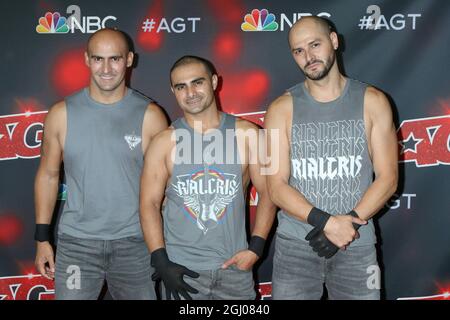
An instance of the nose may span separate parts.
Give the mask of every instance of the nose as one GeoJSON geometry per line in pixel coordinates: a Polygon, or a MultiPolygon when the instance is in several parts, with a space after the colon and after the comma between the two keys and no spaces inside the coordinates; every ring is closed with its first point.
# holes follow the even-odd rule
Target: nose
{"type": "Polygon", "coordinates": [[[193,86],[187,86],[187,94],[190,98],[191,97],[195,95],[195,87],[193,86]]]}
{"type": "Polygon", "coordinates": [[[306,50],[304,51],[305,55],[305,59],[306,63],[308,63],[313,60],[313,58],[311,54],[310,54],[308,50],[306,50]]]}
{"type": "Polygon", "coordinates": [[[106,58],[105,60],[102,67],[102,71],[104,74],[108,74],[111,69],[110,64],[110,63],[106,58]]]}

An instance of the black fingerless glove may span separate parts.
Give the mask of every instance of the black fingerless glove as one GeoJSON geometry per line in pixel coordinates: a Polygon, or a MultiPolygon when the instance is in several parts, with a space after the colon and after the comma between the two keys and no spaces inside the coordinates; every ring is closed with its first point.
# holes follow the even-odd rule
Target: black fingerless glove
{"type": "MultiPolygon", "coordinates": [[[[316,227],[310,232],[308,234],[305,238],[309,243],[309,244],[313,249],[313,251],[317,253],[319,257],[324,257],[328,260],[330,258],[340,249],[332,243],[325,235],[323,231],[324,224],[322,229],[316,227]]],[[[347,214],[354,217],[359,218],[358,214],[353,210],[347,214]]],[[[352,224],[355,230],[358,230],[361,225],[352,222],[352,224]]],[[[309,216],[308,219],[309,221],[309,216]]]]}
{"type": "Polygon", "coordinates": [[[184,274],[193,278],[198,278],[199,274],[181,265],[170,261],[165,248],[161,248],[152,252],[151,257],[151,263],[156,271],[152,278],[159,277],[163,281],[166,292],[166,299],[170,300],[172,295],[176,300],[180,300],[179,293],[187,300],[192,300],[192,298],[187,292],[198,293],[198,290],[197,290],[186,283],[183,278],[184,274]]]}
{"type": "Polygon", "coordinates": [[[324,257],[327,259],[331,258],[338,250],[339,248],[332,243],[326,236],[323,230],[317,229],[319,228],[315,228],[309,232],[305,238],[309,243],[313,250],[313,251],[317,253],[319,257],[324,257]]]}

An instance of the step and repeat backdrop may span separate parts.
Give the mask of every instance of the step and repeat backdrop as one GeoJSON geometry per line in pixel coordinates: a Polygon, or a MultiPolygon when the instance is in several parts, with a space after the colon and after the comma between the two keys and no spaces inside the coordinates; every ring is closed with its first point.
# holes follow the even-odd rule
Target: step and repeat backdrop
{"type": "MultiPolygon", "coordinates": [[[[186,54],[199,55],[212,61],[223,79],[218,95],[223,111],[239,115],[261,125],[268,105],[288,88],[304,79],[290,54],[287,38],[289,28],[297,20],[310,15],[326,17],[333,21],[340,36],[342,69],[346,76],[374,85],[386,93],[392,105],[398,136],[400,178],[398,190],[377,216],[378,252],[382,276],[380,285],[385,299],[450,299],[450,146],[450,83],[449,70],[450,44],[450,2],[445,0],[385,0],[291,0],[269,1],[235,0],[202,0],[60,1],[56,0],[8,1],[0,2],[2,47],[0,57],[0,299],[54,299],[54,284],[39,276],[34,267],[35,243],[33,239],[34,225],[33,184],[39,161],[44,119],[49,106],[89,84],[89,72],[84,63],[83,53],[89,35],[102,27],[116,27],[127,33],[133,41],[138,61],[131,73],[130,86],[158,102],[172,120],[182,115],[170,90],[169,70],[174,61],[186,54]]],[[[272,241],[267,254],[255,269],[261,299],[271,299],[272,241]]],[[[66,196],[65,185],[62,179],[55,216],[62,210],[66,196]]],[[[250,221],[258,198],[254,190],[249,197],[250,221]]]]}

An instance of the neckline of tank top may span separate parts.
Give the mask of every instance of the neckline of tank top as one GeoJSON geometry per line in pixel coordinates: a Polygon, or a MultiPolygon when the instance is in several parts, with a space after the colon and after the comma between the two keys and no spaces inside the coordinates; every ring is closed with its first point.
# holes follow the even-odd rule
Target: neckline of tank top
{"type": "Polygon", "coordinates": [[[131,96],[133,90],[131,88],[127,88],[127,90],[124,96],[118,101],[114,103],[110,104],[106,104],[99,102],[95,100],[90,96],[88,88],[84,88],[84,95],[89,102],[90,103],[86,105],[89,107],[93,107],[97,109],[109,110],[113,110],[122,109],[117,107],[131,96]]]}
{"type": "Polygon", "coordinates": [[[345,77],[346,82],[344,86],[344,88],[339,96],[335,99],[331,101],[325,102],[321,102],[316,100],[309,92],[306,88],[305,86],[305,82],[302,83],[301,87],[306,97],[313,103],[321,107],[322,108],[326,107],[330,108],[335,106],[336,103],[340,102],[347,93],[349,89],[351,79],[347,77],[345,77]]]}
{"type": "MultiPolygon", "coordinates": [[[[182,124],[189,130],[191,131],[196,135],[200,135],[204,137],[206,137],[214,133],[212,132],[205,134],[200,133],[196,131],[189,125],[184,117],[182,117],[181,120],[182,124]]],[[[225,120],[227,116],[227,114],[223,112],[219,111],[219,112],[221,116],[220,122],[218,127],[213,129],[220,130],[224,127],[225,120]]],[[[211,129],[207,129],[210,131],[213,130],[211,129]]]]}

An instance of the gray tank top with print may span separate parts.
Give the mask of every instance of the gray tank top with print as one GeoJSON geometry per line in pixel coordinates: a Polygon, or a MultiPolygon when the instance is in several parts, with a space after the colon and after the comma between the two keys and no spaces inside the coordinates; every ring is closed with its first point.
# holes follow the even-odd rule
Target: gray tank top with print
{"type": "Polygon", "coordinates": [[[221,119],[219,128],[211,130],[202,135],[190,127],[184,118],[177,119],[172,125],[175,129],[176,141],[176,150],[172,174],[165,192],[166,197],[163,211],[164,231],[166,247],[169,257],[173,261],[194,270],[216,270],[228,259],[233,256],[236,252],[247,248],[245,224],[245,199],[242,183],[242,172],[235,134],[236,117],[221,112],[221,119]]]}
{"type": "MultiPolygon", "coordinates": [[[[369,154],[365,131],[364,116],[364,96],[367,85],[358,81],[347,78],[342,94],[334,101],[323,103],[316,101],[307,91],[303,82],[289,89],[293,99],[293,114],[292,121],[290,167],[291,172],[289,184],[304,195],[307,200],[316,207],[333,215],[346,214],[355,207],[373,181],[373,168],[369,154]]],[[[280,210],[278,214],[278,233],[303,240],[313,227],[280,210]]],[[[374,244],[376,240],[373,223],[370,219],[368,224],[359,228],[360,237],[350,245],[357,246],[374,244]]]]}
{"type": "Polygon", "coordinates": [[[78,238],[89,239],[109,240],[142,235],[139,218],[139,197],[140,177],[143,164],[143,154],[141,140],[142,126],[145,112],[150,100],[131,89],[127,89],[126,95],[117,103],[105,105],[94,101],[90,96],[88,90],[84,89],[66,99],[67,121],[67,131],[64,150],[64,165],[67,188],[67,198],[60,221],[58,234],[64,233],[78,238]]]}

